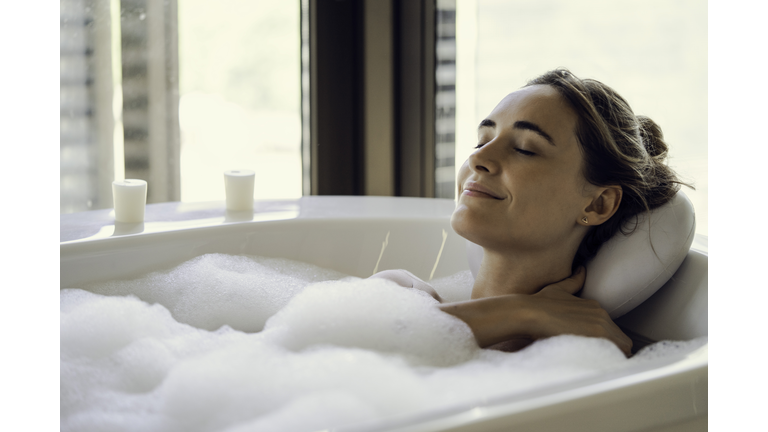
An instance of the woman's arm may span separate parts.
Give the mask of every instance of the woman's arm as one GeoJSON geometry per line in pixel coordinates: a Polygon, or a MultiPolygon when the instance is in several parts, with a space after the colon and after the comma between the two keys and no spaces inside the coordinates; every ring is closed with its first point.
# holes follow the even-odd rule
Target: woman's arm
{"type": "MultiPolygon", "coordinates": [[[[457,317],[469,325],[480,347],[489,347],[506,341],[509,347],[523,348],[530,341],[565,334],[573,334],[592,337],[603,337],[617,345],[628,356],[633,342],[613,322],[607,312],[601,308],[597,301],[582,299],[573,295],[582,288],[587,272],[582,267],[570,277],[544,288],[534,295],[513,294],[439,305],[441,310],[457,317]]],[[[393,280],[401,286],[423,290],[442,302],[440,297],[431,286],[406,270],[386,270],[370,277],[393,280]]]]}
{"type": "Polygon", "coordinates": [[[626,355],[630,354],[632,342],[613,322],[608,314],[596,301],[581,299],[573,295],[583,286],[586,273],[581,267],[574,275],[555,284],[549,285],[534,295],[520,295],[514,294],[440,305],[440,309],[459,318],[468,324],[481,347],[486,347],[512,339],[539,339],[564,334],[571,334],[606,338],[618,346],[626,355]]]}

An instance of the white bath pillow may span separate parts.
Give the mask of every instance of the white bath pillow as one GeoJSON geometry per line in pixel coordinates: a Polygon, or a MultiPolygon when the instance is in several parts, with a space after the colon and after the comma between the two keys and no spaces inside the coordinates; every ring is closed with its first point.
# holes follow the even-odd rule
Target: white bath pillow
{"type": "MultiPolygon", "coordinates": [[[[603,244],[597,254],[587,265],[587,275],[584,287],[580,294],[582,298],[597,300],[604,309],[615,319],[625,314],[646,300],[671,278],[685,259],[692,243],[695,232],[695,216],[692,204],[681,190],[671,201],[651,212],[651,225],[649,229],[646,212],[640,216],[638,226],[630,235],[626,236],[619,232],[611,239],[603,244]]],[[[482,260],[483,248],[473,243],[467,242],[469,265],[473,275],[476,276],[482,260]]]]}

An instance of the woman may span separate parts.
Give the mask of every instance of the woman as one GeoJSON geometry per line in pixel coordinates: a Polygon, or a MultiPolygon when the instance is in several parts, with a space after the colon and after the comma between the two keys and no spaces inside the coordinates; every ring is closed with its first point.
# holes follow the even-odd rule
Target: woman
{"type": "MultiPolygon", "coordinates": [[[[480,346],[511,350],[519,349],[536,339],[567,333],[608,338],[628,356],[632,343],[596,301],[579,299],[573,295],[582,288],[586,274],[583,266],[597,251],[601,245],[637,214],[660,206],[672,198],[681,184],[672,170],[663,163],[667,150],[660,128],[647,117],[635,116],[626,101],[609,87],[597,81],[579,79],[565,69],[558,69],[545,74],[505,97],[486,119],[480,123],[476,149],[461,168],[457,179],[459,199],[451,221],[453,229],[460,235],[484,248],[484,257],[472,291],[472,301],[440,305],[442,310],[463,320],[471,327],[480,346]]],[[[429,286],[418,280],[414,285],[429,291],[429,286]]]]}

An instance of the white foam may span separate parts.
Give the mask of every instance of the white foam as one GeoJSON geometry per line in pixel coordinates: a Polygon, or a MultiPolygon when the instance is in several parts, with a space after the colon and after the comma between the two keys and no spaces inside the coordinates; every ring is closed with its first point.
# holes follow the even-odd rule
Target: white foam
{"type": "Polygon", "coordinates": [[[462,301],[470,299],[474,282],[474,278],[470,270],[466,270],[450,276],[436,279],[428,282],[446,303],[462,301]]]}
{"type": "MultiPolygon", "coordinates": [[[[75,289],[61,290],[61,431],[141,430],[146,431],[296,431],[325,429],[425,411],[458,404],[468,405],[616,370],[668,355],[680,355],[702,341],[655,346],[628,360],[607,340],[570,336],[561,336],[540,341],[515,354],[479,349],[465,323],[436,309],[434,300],[421,291],[403,288],[388,280],[359,280],[304,264],[255,257],[212,255],[198,258],[169,271],[150,274],[134,281],[118,281],[88,288],[112,295],[106,296],[75,289]],[[260,328],[266,321],[263,332],[248,333],[231,327],[260,328]],[[243,311],[243,302],[252,309],[253,318],[243,311]],[[139,297],[124,296],[133,288],[139,297]]],[[[443,291],[465,292],[467,286],[462,275],[436,281],[443,291]]]]}
{"type": "Polygon", "coordinates": [[[176,320],[204,329],[214,330],[226,324],[235,329],[249,332],[260,331],[268,317],[275,313],[310,282],[340,279],[347,276],[338,272],[290,260],[248,256],[236,256],[220,254],[206,254],[167,271],[154,272],[136,280],[126,281],[115,281],[87,286],[88,291],[108,295],[127,295],[132,294],[149,303],[160,303],[169,309],[176,320]]]}
{"type": "Polygon", "coordinates": [[[266,323],[265,334],[271,342],[296,351],[315,345],[328,345],[354,347],[405,356],[411,363],[434,366],[447,366],[467,361],[475,355],[478,349],[471,330],[464,322],[433,307],[438,303],[432,297],[422,291],[402,288],[394,282],[382,279],[353,280],[321,283],[310,286],[266,323]]]}

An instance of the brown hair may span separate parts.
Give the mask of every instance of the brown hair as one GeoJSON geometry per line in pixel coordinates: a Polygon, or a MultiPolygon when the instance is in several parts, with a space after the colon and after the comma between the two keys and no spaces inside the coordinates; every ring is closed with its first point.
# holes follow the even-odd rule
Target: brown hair
{"type": "Polygon", "coordinates": [[[591,228],[581,243],[573,263],[574,268],[585,263],[595,255],[602,244],[616,234],[620,229],[626,234],[633,231],[637,224],[628,229],[630,219],[642,212],[651,210],[664,204],[673,198],[682,184],[673,170],[664,163],[668,150],[660,127],[648,117],[635,115],[626,100],[605,84],[591,79],[579,79],[566,69],[556,69],[530,81],[527,85],[547,85],[555,87],[579,116],[575,133],[580,144],[584,160],[583,174],[588,182],[600,186],[621,185],[623,192],[621,203],[615,214],[605,223],[591,228]]]}

